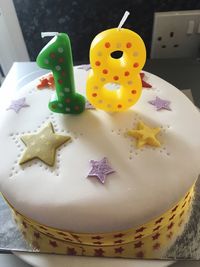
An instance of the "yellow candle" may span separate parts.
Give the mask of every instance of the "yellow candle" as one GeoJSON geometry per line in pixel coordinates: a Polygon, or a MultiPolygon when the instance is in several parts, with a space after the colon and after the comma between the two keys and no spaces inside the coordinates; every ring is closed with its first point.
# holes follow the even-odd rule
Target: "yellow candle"
{"type": "Polygon", "coordinates": [[[110,112],[123,111],[134,105],[138,100],[141,94],[142,86],[141,78],[139,74],[145,63],[146,57],[146,51],[144,43],[141,37],[134,32],[128,29],[118,27],[104,31],[98,34],[91,43],[90,52],[90,59],[91,69],[87,81],[87,97],[89,101],[94,107],[110,112]],[[108,84],[115,83],[120,87],[116,90],[110,90],[108,84]],[[121,50],[122,56],[119,58],[113,58],[113,52],[121,50]]]}

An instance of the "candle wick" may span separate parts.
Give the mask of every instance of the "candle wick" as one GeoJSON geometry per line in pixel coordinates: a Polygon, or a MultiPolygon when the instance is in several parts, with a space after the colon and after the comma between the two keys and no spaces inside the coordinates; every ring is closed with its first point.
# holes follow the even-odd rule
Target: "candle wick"
{"type": "Polygon", "coordinates": [[[130,13],[129,11],[125,11],[125,12],[117,28],[119,29],[117,30],[120,30],[128,17],[130,13]]]}
{"type": "Polygon", "coordinates": [[[41,32],[41,36],[42,38],[46,37],[50,37],[58,35],[58,32],[41,32]]]}

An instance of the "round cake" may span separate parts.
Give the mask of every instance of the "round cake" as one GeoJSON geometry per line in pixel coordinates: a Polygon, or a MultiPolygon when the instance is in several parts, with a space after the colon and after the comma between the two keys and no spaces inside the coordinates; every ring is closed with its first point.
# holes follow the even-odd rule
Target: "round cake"
{"type": "MultiPolygon", "coordinates": [[[[195,183],[200,172],[199,156],[200,144],[200,113],[190,100],[171,84],[152,74],[143,71],[141,75],[143,82],[143,88],[141,97],[135,105],[126,111],[115,113],[110,113],[95,109],[90,103],[86,103],[86,110],[80,115],[66,115],[53,113],[48,108],[48,103],[53,91],[48,88],[38,91],[38,79],[34,81],[17,91],[15,95],[2,101],[0,107],[0,146],[2,151],[0,173],[0,191],[14,212],[16,220],[20,226],[26,238],[38,250],[77,255],[135,257],[159,257],[181,232],[184,224],[188,219],[195,183]]],[[[74,70],[76,90],[84,95],[88,70],[76,67],[74,70]]],[[[112,90],[117,89],[114,84],[112,90]]]]}

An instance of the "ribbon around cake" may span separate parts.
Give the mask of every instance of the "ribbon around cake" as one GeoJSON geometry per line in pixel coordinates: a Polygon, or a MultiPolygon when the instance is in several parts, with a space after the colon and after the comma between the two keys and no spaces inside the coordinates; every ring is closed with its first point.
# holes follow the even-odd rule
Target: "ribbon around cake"
{"type": "Polygon", "coordinates": [[[39,223],[27,217],[20,213],[5,199],[8,204],[14,212],[16,217],[25,225],[29,225],[37,231],[42,233],[52,238],[56,238],[58,240],[66,241],[75,244],[81,244],[95,246],[110,246],[120,244],[124,244],[137,241],[155,233],[155,236],[159,234],[159,232],[163,227],[167,227],[168,230],[173,229],[175,223],[182,224],[182,218],[186,213],[189,209],[192,198],[194,194],[194,184],[184,197],[174,206],[166,212],[160,216],[146,223],[135,228],[131,228],[123,231],[118,231],[107,233],[77,233],[65,230],[56,229],[39,223]]]}

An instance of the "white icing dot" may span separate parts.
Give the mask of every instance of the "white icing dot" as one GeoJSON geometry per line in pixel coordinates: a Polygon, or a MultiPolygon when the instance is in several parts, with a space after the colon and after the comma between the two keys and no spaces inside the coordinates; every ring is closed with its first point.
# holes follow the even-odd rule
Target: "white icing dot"
{"type": "Polygon", "coordinates": [[[49,64],[49,60],[47,59],[44,60],[45,64],[49,64]]]}
{"type": "Polygon", "coordinates": [[[70,108],[66,108],[66,111],[70,111],[70,108]]]}
{"type": "Polygon", "coordinates": [[[70,89],[68,88],[64,88],[65,93],[66,92],[70,92],[70,89]]]}
{"type": "Polygon", "coordinates": [[[61,47],[59,47],[58,50],[59,53],[63,53],[64,49],[61,47]]]}
{"type": "Polygon", "coordinates": [[[58,65],[55,67],[57,71],[60,71],[61,69],[62,68],[58,65]]]}

